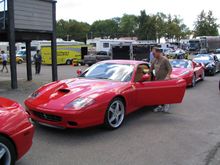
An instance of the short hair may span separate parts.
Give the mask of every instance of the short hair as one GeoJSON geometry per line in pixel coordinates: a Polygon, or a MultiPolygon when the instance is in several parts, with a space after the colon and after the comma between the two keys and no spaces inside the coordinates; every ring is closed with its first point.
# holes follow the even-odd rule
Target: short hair
{"type": "Polygon", "coordinates": [[[1,52],[1,53],[5,53],[3,49],[1,52]]]}
{"type": "Polygon", "coordinates": [[[155,50],[157,53],[162,53],[163,52],[161,48],[156,47],[155,50]]]}

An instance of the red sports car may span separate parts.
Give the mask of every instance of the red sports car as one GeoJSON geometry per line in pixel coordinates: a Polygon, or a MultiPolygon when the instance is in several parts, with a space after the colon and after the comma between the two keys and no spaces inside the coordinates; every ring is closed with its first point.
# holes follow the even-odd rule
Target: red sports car
{"type": "Polygon", "coordinates": [[[180,60],[176,59],[174,60],[170,60],[171,66],[172,64],[173,69],[171,77],[176,78],[174,77],[179,77],[185,79],[187,83],[187,86],[191,86],[193,87],[195,86],[197,81],[202,80],[204,80],[205,76],[205,70],[203,65],[189,60],[180,60]]]}
{"type": "Polygon", "coordinates": [[[29,116],[21,106],[21,105],[11,100],[4,98],[0,97],[0,165],[14,165],[16,160],[20,159],[30,148],[32,144],[32,140],[34,132],[34,128],[32,124],[31,124],[29,120],[29,116]]]}
{"type": "Polygon", "coordinates": [[[184,79],[175,79],[164,81],[151,81],[150,76],[146,73],[149,68],[148,64],[142,61],[111,60],[98,63],[89,68],[77,78],[53,82],[42,87],[33,93],[25,102],[27,110],[30,114],[31,118],[41,124],[51,126],[69,128],[83,128],[102,124],[111,129],[118,128],[123,123],[125,115],[145,106],[181,103],[185,93],[186,83],[184,79]]]}

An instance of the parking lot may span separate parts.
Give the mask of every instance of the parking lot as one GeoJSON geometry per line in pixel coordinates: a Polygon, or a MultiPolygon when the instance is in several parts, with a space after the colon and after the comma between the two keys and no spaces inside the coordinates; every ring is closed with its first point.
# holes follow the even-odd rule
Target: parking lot
{"type": "MultiPolygon", "coordinates": [[[[220,119],[220,94],[218,88],[218,84],[220,77],[220,73],[213,77],[206,77],[205,81],[199,82],[195,88],[188,88],[184,100],[182,104],[172,105],[169,113],[153,113],[151,107],[147,107],[132,114],[127,117],[122,127],[114,131],[109,131],[99,127],[77,130],[61,130],[41,126],[37,126],[32,148],[29,153],[16,164],[19,165],[104,165],[196,165],[220,164],[218,151],[220,140],[220,127],[219,123],[220,119]]],[[[33,82],[25,82],[26,72],[25,63],[18,66],[19,89],[15,90],[10,90],[7,81],[9,74],[4,73],[0,73],[0,94],[1,96],[16,100],[22,104],[26,97],[41,85],[51,80],[51,66],[43,66],[41,75],[33,75],[33,82]]],[[[80,68],[84,69],[87,67],[76,67],[63,65],[58,67],[59,79],[76,77],[76,70],[80,68]]]]}

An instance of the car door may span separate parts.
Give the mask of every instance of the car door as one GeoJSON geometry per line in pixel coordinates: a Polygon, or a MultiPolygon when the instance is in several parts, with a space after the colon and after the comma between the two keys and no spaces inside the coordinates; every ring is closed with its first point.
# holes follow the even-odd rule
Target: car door
{"type": "Polygon", "coordinates": [[[134,85],[136,90],[137,103],[140,107],[147,106],[157,105],[166,104],[170,104],[181,103],[184,96],[186,87],[186,83],[185,80],[181,79],[170,79],[172,80],[157,81],[137,82],[136,81],[134,85]]]}

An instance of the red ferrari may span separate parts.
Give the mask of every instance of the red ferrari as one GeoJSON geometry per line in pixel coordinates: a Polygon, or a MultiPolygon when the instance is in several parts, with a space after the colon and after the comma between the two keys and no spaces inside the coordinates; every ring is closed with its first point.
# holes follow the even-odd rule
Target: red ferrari
{"type": "Polygon", "coordinates": [[[16,160],[20,159],[30,148],[32,144],[32,140],[34,132],[34,128],[32,124],[30,123],[28,115],[22,107],[17,103],[11,100],[4,98],[0,97],[0,165],[14,165],[16,160]]]}
{"type": "Polygon", "coordinates": [[[51,126],[69,128],[82,128],[104,124],[107,128],[114,129],[120,127],[124,120],[126,114],[128,114],[145,106],[181,103],[185,93],[186,83],[184,79],[175,79],[163,81],[151,81],[151,77],[146,73],[149,68],[148,64],[142,61],[110,60],[97,63],[89,68],[77,78],[75,78],[54,82],[43,86],[32,94],[30,96],[25,102],[26,107],[33,121],[44,125],[51,126]]]}
{"type": "Polygon", "coordinates": [[[202,80],[204,80],[205,76],[205,70],[203,65],[189,60],[176,59],[174,60],[170,60],[171,66],[172,64],[173,69],[171,77],[176,78],[174,77],[179,77],[185,79],[188,87],[189,86],[193,87],[195,86],[197,81],[202,80]]]}

